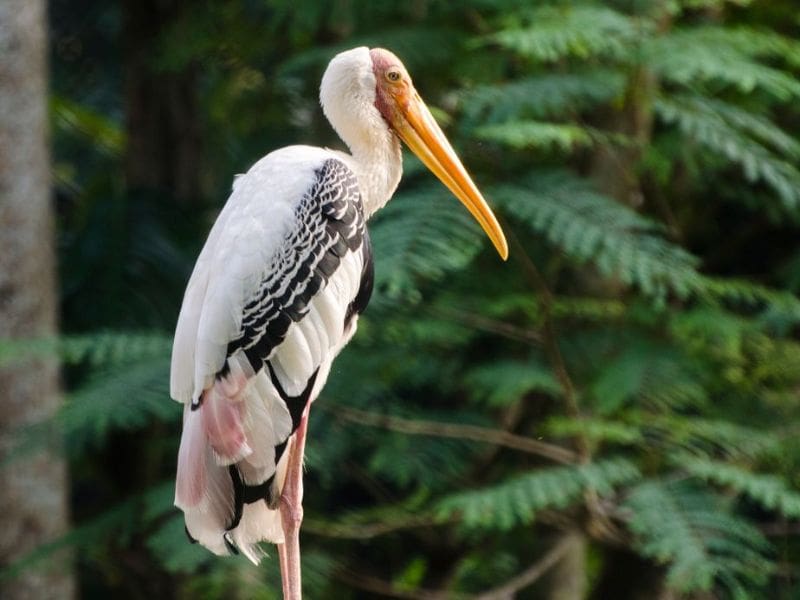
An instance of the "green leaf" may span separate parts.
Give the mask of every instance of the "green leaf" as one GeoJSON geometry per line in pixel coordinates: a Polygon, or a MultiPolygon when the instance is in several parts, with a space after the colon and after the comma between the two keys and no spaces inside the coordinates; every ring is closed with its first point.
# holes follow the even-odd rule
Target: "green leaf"
{"type": "Polygon", "coordinates": [[[437,518],[447,520],[458,514],[467,528],[482,528],[506,530],[533,522],[536,512],[546,509],[564,509],[580,500],[584,491],[591,489],[602,495],[610,495],[616,487],[638,480],[640,473],[636,466],[625,458],[609,459],[586,465],[539,469],[520,476],[516,476],[494,486],[462,492],[447,497],[440,501],[437,508],[437,518]]]}
{"type": "Polygon", "coordinates": [[[85,105],[73,101],[66,97],[59,95],[53,95],[50,99],[50,107],[56,128],[67,133],[80,135],[89,139],[93,147],[98,148],[111,156],[120,156],[125,148],[126,138],[122,126],[105,115],[90,108],[85,105]]]}
{"type": "Polygon", "coordinates": [[[148,536],[146,544],[150,551],[167,571],[171,573],[192,573],[197,571],[200,566],[209,562],[213,557],[208,550],[197,544],[189,543],[184,530],[185,525],[183,514],[179,513],[172,516],[154,532],[148,536]]]}
{"type": "Polygon", "coordinates": [[[785,62],[794,67],[800,67],[800,42],[796,40],[767,29],[757,29],[746,26],[714,26],[709,25],[692,29],[692,36],[706,44],[717,47],[720,52],[734,51],[750,57],[759,58],[774,58],[785,62]]]}
{"type": "Polygon", "coordinates": [[[632,491],[624,505],[629,514],[629,527],[636,536],[637,550],[661,564],[668,564],[667,581],[670,587],[682,593],[711,590],[715,583],[735,587],[744,582],[762,583],[769,573],[770,563],[766,556],[769,545],[759,530],[748,521],[729,512],[721,499],[707,492],[682,483],[678,484],[647,480],[632,491]]]}
{"type": "Polygon", "coordinates": [[[531,148],[545,150],[555,149],[568,152],[594,144],[592,133],[585,127],[569,124],[550,123],[527,120],[525,121],[514,121],[480,127],[475,130],[474,134],[477,138],[501,143],[516,149],[531,148]]]}
{"type": "Polygon", "coordinates": [[[635,444],[644,442],[642,428],[624,422],[597,418],[584,418],[578,419],[563,417],[552,417],[544,424],[543,429],[550,435],[556,437],[572,437],[581,436],[593,442],[606,442],[618,444],[635,444]]]}
{"type": "Polygon", "coordinates": [[[669,447],[695,452],[701,450],[710,454],[721,453],[734,459],[741,458],[753,459],[764,455],[777,453],[780,444],[775,436],[759,428],[735,423],[728,420],[694,416],[689,417],[676,414],[656,415],[642,415],[641,424],[648,429],[647,435],[655,443],[664,444],[669,447]]]}
{"type": "Polygon", "coordinates": [[[741,48],[733,43],[720,45],[719,35],[710,35],[702,28],[678,29],[668,34],[647,40],[643,52],[647,64],[662,78],[672,83],[690,87],[702,84],[721,83],[744,93],[750,93],[756,90],[763,90],[779,101],[787,102],[800,97],[800,82],[789,73],[762,64],[751,58],[753,48],[741,48]]]}
{"type": "Polygon", "coordinates": [[[766,119],[760,118],[725,103],[697,96],[682,96],[670,98],[659,98],[653,107],[664,122],[676,124],[683,134],[741,167],[745,178],[752,182],[763,181],[773,189],[781,200],[786,211],[796,215],[800,207],[800,171],[790,162],[781,158],[763,144],[760,140],[772,146],[794,162],[800,157],[800,144],[766,119]]]}
{"type": "Polygon", "coordinates": [[[466,376],[465,383],[471,394],[476,400],[484,402],[491,407],[508,406],[518,401],[527,394],[535,391],[544,393],[558,398],[562,392],[561,386],[548,367],[537,361],[518,361],[508,360],[497,360],[472,368],[466,376]]]}
{"type": "Polygon", "coordinates": [[[63,361],[68,364],[77,364],[86,361],[93,367],[101,367],[125,365],[144,359],[161,358],[170,356],[172,345],[172,337],[156,332],[100,331],[91,334],[67,336],[61,338],[60,342],[63,361]]]}
{"type": "Polygon", "coordinates": [[[621,279],[623,283],[635,285],[647,296],[662,300],[670,290],[682,298],[703,287],[703,277],[696,271],[697,259],[686,251],[657,235],[658,225],[617,202],[595,191],[588,182],[564,171],[542,171],[528,179],[526,186],[518,185],[495,188],[491,193],[509,212],[543,235],[579,263],[592,261],[604,275],[621,279]]]}
{"type": "Polygon", "coordinates": [[[513,23],[507,28],[484,38],[484,42],[497,44],[528,58],[543,62],[553,62],[565,57],[573,57],[584,60],[601,57],[623,58],[631,54],[631,45],[643,32],[644,24],[636,25],[631,18],[608,7],[578,4],[561,6],[541,6],[529,11],[524,24],[513,23]]]}
{"type": "Polygon", "coordinates": [[[531,77],[525,77],[502,83],[480,86],[460,93],[460,101],[468,123],[496,123],[526,118],[543,119],[570,116],[579,111],[620,97],[624,91],[625,80],[622,74],[611,70],[593,70],[585,73],[541,73],[531,77]]]}
{"type": "Polygon", "coordinates": [[[79,390],[69,396],[59,414],[59,418],[64,430],[65,439],[74,451],[81,451],[87,446],[100,444],[112,429],[129,430],[140,428],[153,420],[177,422],[182,408],[169,398],[169,359],[163,358],[144,360],[100,372],[94,375],[88,383],[79,390]]]}
{"type": "Polygon", "coordinates": [[[744,468],[728,463],[699,456],[682,453],[674,457],[674,464],[699,478],[717,485],[728,487],[760,504],[768,510],[774,511],[789,519],[800,519],[800,493],[790,489],[785,481],[779,476],[754,473],[744,468]]]}
{"type": "Polygon", "coordinates": [[[370,223],[370,234],[377,260],[376,267],[375,292],[369,309],[380,309],[399,301],[412,302],[420,300],[419,284],[423,281],[439,281],[447,272],[461,269],[469,263],[481,248],[484,242],[478,227],[466,210],[455,210],[445,189],[436,187],[400,193],[390,204],[379,213],[374,223],[370,223]]]}

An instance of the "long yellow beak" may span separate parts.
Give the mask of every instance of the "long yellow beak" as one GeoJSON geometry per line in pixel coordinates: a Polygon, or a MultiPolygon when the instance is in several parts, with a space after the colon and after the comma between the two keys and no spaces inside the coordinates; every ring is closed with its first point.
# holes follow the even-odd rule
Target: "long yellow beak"
{"type": "Polygon", "coordinates": [[[398,105],[396,122],[391,124],[399,136],[420,159],[466,207],[481,226],[492,242],[502,259],[506,260],[508,256],[508,245],[503,232],[495,216],[426,106],[417,93],[411,88],[412,94],[407,103],[398,105]]]}

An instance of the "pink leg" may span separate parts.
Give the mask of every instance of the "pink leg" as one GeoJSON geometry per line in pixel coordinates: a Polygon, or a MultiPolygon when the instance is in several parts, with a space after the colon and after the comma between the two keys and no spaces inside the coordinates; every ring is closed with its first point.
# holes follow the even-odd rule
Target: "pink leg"
{"type": "Polygon", "coordinates": [[[300,600],[302,596],[299,533],[303,515],[302,501],[303,495],[302,469],[309,407],[306,407],[290,448],[285,482],[281,497],[280,509],[285,540],[284,544],[278,544],[284,600],[300,600]]]}

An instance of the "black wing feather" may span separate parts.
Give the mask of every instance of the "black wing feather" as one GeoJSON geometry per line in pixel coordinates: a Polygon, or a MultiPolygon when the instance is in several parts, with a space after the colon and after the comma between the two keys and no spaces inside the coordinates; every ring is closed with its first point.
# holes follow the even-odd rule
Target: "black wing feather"
{"type": "Polygon", "coordinates": [[[325,286],[347,252],[354,252],[368,244],[363,209],[356,176],[341,160],[329,159],[316,172],[316,181],[295,208],[298,226],[287,238],[283,248],[273,256],[265,278],[257,290],[245,305],[242,326],[238,336],[228,344],[227,357],[242,348],[255,372],[262,369],[275,348],[284,340],[291,323],[301,320],[307,313],[307,304],[325,286]]]}
{"type": "MultiPolygon", "coordinates": [[[[245,305],[242,326],[238,336],[228,344],[227,357],[241,348],[255,372],[267,366],[272,382],[292,416],[292,434],[299,425],[302,414],[309,400],[319,369],[315,370],[298,396],[289,396],[281,384],[269,360],[273,350],[282,343],[292,323],[302,320],[307,315],[309,302],[326,284],[348,252],[362,252],[363,264],[359,292],[348,307],[344,326],[348,325],[353,315],[364,311],[372,290],[373,274],[372,251],[366,230],[361,199],[355,175],[342,161],[329,158],[316,172],[316,180],[297,206],[295,215],[299,226],[286,238],[284,246],[272,257],[265,279],[245,305]]],[[[274,509],[278,500],[272,497],[272,476],[260,484],[245,484],[237,466],[231,465],[229,470],[233,491],[233,516],[227,530],[236,529],[242,517],[244,505],[263,500],[274,509]]],[[[286,447],[286,440],[275,447],[275,464],[279,461],[286,447]]],[[[217,376],[224,376],[229,370],[227,360],[217,376]]]]}

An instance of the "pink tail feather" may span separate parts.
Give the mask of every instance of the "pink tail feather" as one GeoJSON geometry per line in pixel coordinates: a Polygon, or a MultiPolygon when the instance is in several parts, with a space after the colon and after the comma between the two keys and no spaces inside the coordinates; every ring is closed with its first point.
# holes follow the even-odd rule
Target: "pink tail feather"
{"type": "Polygon", "coordinates": [[[207,440],[202,421],[201,415],[186,406],[184,414],[184,422],[178,458],[175,505],[183,509],[197,506],[204,498],[207,486],[205,463],[205,457],[207,440]]]}
{"type": "Polygon", "coordinates": [[[251,454],[252,450],[248,443],[243,426],[243,415],[244,405],[238,399],[239,390],[237,396],[231,397],[223,395],[220,384],[216,384],[203,393],[202,405],[199,410],[202,414],[203,422],[209,445],[213,448],[220,464],[232,464],[251,454]]]}
{"type": "Polygon", "coordinates": [[[204,391],[196,411],[187,405],[184,414],[184,427],[179,454],[175,504],[185,512],[187,534],[217,554],[227,554],[235,547],[256,564],[262,555],[257,542],[265,540],[275,543],[283,542],[280,511],[270,508],[267,497],[258,501],[237,500],[235,485],[259,486],[268,481],[271,495],[276,499],[280,494],[285,480],[288,446],[277,466],[275,448],[290,439],[292,424],[291,415],[266,373],[262,371],[248,379],[240,369],[232,369],[229,374],[204,391]]]}

